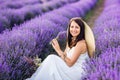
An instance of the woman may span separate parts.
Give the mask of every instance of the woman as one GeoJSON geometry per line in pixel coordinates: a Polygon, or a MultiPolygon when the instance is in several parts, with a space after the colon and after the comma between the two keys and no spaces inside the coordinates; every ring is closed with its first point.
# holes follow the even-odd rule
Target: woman
{"type": "Polygon", "coordinates": [[[93,34],[90,28],[81,18],[77,17],[76,18],[72,18],[69,23],[67,31],[67,39],[65,51],[63,52],[60,48],[58,41],[55,39],[52,40],[52,45],[55,50],[59,56],[55,55],[50,55],[45,59],[41,65],[37,70],[32,76],[31,78],[27,79],[28,80],[81,80],[83,75],[85,74],[83,67],[85,61],[91,57],[93,57],[93,54],[95,50],[95,43],[93,34]]]}

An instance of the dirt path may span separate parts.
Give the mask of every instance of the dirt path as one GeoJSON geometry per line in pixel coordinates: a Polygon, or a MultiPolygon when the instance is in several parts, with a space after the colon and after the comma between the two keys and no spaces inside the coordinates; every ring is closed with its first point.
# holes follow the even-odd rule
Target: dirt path
{"type": "Polygon", "coordinates": [[[102,0],[99,0],[95,7],[96,8],[92,8],[94,9],[90,11],[87,15],[85,19],[85,20],[88,24],[89,26],[93,27],[94,25],[95,20],[99,17],[104,8],[104,2],[106,1],[102,0]]]}

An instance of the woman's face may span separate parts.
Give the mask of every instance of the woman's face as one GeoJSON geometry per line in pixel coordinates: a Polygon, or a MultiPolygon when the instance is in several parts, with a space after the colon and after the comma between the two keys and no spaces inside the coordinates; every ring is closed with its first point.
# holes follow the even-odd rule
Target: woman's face
{"type": "Polygon", "coordinates": [[[80,33],[80,26],[74,21],[72,21],[70,27],[70,33],[72,36],[76,38],[80,33]]]}

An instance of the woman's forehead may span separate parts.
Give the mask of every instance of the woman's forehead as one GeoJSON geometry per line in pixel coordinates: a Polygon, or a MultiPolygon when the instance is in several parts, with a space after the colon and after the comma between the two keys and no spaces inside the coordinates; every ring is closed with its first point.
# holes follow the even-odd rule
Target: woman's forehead
{"type": "Polygon", "coordinates": [[[73,25],[71,26],[75,25],[80,26],[74,21],[72,21],[70,25],[73,25]]]}

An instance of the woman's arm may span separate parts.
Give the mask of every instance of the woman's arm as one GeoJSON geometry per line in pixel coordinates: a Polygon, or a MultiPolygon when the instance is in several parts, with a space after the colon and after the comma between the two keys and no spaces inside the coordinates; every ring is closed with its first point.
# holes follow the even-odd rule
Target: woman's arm
{"type": "MultiPolygon", "coordinates": [[[[65,55],[66,53],[64,53],[60,48],[60,47],[56,39],[53,39],[53,41],[52,45],[55,50],[58,54],[66,63],[70,68],[77,60],[80,55],[81,54],[85,52],[87,50],[85,41],[84,40],[80,41],[76,44],[75,49],[73,53],[73,56],[70,58],[65,55]]],[[[67,45],[65,51],[66,52],[67,48],[67,45]]]]}
{"type": "Polygon", "coordinates": [[[71,48],[68,47],[68,43],[67,41],[66,46],[64,52],[65,55],[67,55],[67,51],[71,48]]]}
{"type": "Polygon", "coordinates": [[[65,61],[67,65],[71,67],[73,65],[74,65],[77,60],[81,54],[85,53],[87,50],[86,44],[84,40],[80,41],[76,44],[76,45],[74,49],[73,54],[71,58],[66,57],[64,61],[65,61]]]}

